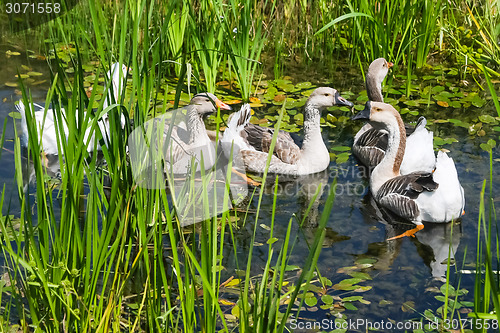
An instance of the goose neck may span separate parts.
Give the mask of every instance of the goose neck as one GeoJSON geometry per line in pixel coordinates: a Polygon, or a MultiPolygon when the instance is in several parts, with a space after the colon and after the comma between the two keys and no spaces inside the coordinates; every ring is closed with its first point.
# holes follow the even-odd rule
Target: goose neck
{"type": "Polygon", "coordinates": [[[187,117],[186,126],[189,133],[189,142],[192,143],[205,132],[205,128],[203,120],[198,113],[197,107],[191,105],[187,107],[187,117]]]}
{"type": "Polygon", "coordinates": [[[377,78],[369,72],[366,77],[366,86],[368,98],[371,101],[379,102],[383,102],[382,87],[382,82],[378,82],[377,78]]]}
{"type": "Polygon", "coordinates": [[[404,124],[398,113],[393,119],[385,124],[385,128],[388,132],[388,146],[383,159],[380,164],[377,165],[373,171],[371,179],[372,181],[372,190],[376,193],[379,187],[388,180],[400,175],[400,168],[404,156],[406,143],[406,133],[404,124]]]}
{"type": "Polygon", "coordinates": [[[304,133],[303,150],[309,148],[310,145],[313,148],[320,143],[324,145],[321,134],[320,123],[320,109],[315,105],[310,104],[306,104],[305,108],[304,119],[304,133]]]}

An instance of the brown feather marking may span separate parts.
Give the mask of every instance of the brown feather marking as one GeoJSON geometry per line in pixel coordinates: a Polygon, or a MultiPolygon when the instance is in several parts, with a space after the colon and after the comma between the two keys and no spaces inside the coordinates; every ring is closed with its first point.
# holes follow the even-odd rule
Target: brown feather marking
{"type": "Polygon", "coordinates": [[[400,139],[399,137],[400,140],[397,153],[395,159],[393,167],[393,170],[394,174],[399,174],[399,171],[404,157],[406,144],[406,133],[405,126],[399,113],[395,109],[394,111],[394,115],[397,121],[399,129],[400,139]]]}

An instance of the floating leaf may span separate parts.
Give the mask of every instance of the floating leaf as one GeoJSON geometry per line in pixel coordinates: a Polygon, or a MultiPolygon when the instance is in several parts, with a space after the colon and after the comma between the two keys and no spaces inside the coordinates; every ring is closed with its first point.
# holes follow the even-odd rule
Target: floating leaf
{"type": "Polygon", "coordinates": [[[8,115],[14,119],[20,119],[22,118],[20,113],[18,112],[10,112],[8,115]]]}
{"type": "Polygon", "coordinates": [[[5,82],[5,85],[9,87],[17,87],[17,83],[11,82],[5,82]]]}
{"type": "Polygon", "coordinates": [[[478,117],[481,122],[486,123],[495,123],[497,122],[495,118],[490,115],[481,115],[478,117]]]}
{"type": "Polygon", "coordinates": [[[408,100],[404,102],[405,104],[409,106],[413,106],[415,107],[419,106],[419,103],[415,100],[408,100]]]}
{"type": "Polygon", "coordinates": [[[311,87],[312,86],[311,82],[303,82],[296,84],[296,88],[301,89],[306,89],[311,87]]]}
{"type": "Polygon", "coordinates": [[[436,102],[438,103],[437,104],[442,107],[449,107],[449,106],[448,102],[440,100],[436,102]]]}
{"type": "Polygon", "coordinates": [[[305,300],[306,305],[310,306],[311,307],[317,305],[318,300],[317,299],[317,298],[313,296],[314,297],[307,297],[305,300]]]}
{"type": "Polygon", "coordinates": [[[354,271],[347,273],[352,277],[357,278],[365,280],[370,280],[372,279],[369,274],[362,272],[354,271]]]}
{"type": "Polygon", "coordinates": [[[331,295],[325,295],[321,296],[321,298],[322,302],[329,305],[333,304],[334,299],[333,298],[331,295]]]}
{"type": "Polygon", "coordinates": [[[27,75],[32,76],[41,76],[44,74],[40,72],[31,71],[27,73],[27,75]]]}
{"type": "Polygon", "coordinates": [[[21,55],[21,53],[16,51],[12,51],[8,50],[9,51],[6,51],[7,56],[17,56],[21,55]]]}
{"type": "Polygon", "coordinates": [[[351,303],[345,303],[344,306],[346,309],[355,311],[359,309],[356,307],[351,303]]]}
{"type": "Polygon", "coordinates": [[[276,102],[281,102],[285,100],[286,99],[286,95],[282,94],[277,94],[279,95],[275,95],[273,100],[276,102]]]}
{"type": "Polygon", "coordinates": [[[275,237],[271,238],[267,241],[268,246],[269,245],[274,243],[279,240],[277,239],[279,238],[273,238],[275,237]]]}
{"type": "Polygon", "coordinates": [[[446,89],[442,86],[434,86],[431,90],[432,94],[436,94],[446,89]]]}
{"type": "Polygon", "coordinates": [[[234,306],[236,303],[223,299],[220,299],[218,300],[221,305],[232,306],[234,306]]]}
{"type": "Polygon", "coordinates": [[[347,146],[335,146],[330,148],[332,149],[330,150],[337,151],[347,151],[351,150],[351,148],[347,146]]]}
{"type": "Polygon", "coordinates": [[[341,164],[347,161],[349,158],[351,154],[346,152],[345,152],[338,155],[337,154],[336,162],[337,164],[341,164]]]}
{"type": "Polygon", "coordinates": [[[411,301],[404,302],[401,308],[403,312],[407,312],[414,311],[415,307],[415,302],[411,301]]]}

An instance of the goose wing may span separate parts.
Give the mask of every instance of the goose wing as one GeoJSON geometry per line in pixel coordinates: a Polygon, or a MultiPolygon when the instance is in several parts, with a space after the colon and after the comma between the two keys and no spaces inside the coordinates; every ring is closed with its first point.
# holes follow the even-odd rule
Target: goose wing
{"type": "Polygon", "coordinates": [[[425,191],[431,192],[436,190],[439,185],[433,179],[432,173],[422,173],[416,172],[410,174],[396,177],[389,180],[381,186],[376,195],[377,201],[381,203],[381,204],[402,217],[411,220],[415,220],[420,214],[418,206],[414,199],[416,199],[419,195],[425,191]]]}
{"type": "MultiPolygon", "coordinates": [[[[241,134],[248,144],[255,148],[256,150],[268,153],[269,151],[274,133],[274,129],[258,126],[254,124],[247,124],[241,134]]],[[[295,164],[300,157],[300,148],[292,137],[289,132],[279,130],[278,135],[273,154],[283,162],[289,164],[295,164]]]]}
{"type": "Polygon", "coordinates": [[[370,129],[361,134],[358,139],[353,146],[353,153],[357,156],[361,163],[367,166],[375,166],[379,164],[382,160],[385,155],[388,143],[388,137],[386,132],[383,132],[374,128],[370,128],[370,129]]]}

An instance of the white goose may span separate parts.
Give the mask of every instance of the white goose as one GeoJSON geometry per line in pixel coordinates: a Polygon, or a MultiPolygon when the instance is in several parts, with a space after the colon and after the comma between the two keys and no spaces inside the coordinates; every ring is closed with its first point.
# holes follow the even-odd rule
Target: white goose
{"type": "MultiPolygon", "coordinates": [[[[54,110],[48,108],[47,110],[39,104],[34,103],[32,105],[39,109],[34,112],[33,119],[37,124],[39,136],[41,133],[41,144],[43,152],[48,155],[57,155],[58,153],[56,129],[56,125],[54,119],[54,110]]],[[[117,102],[122,87],[121,83],[126,76],[128,71],[127,67],[118,63],[114,63],[106,76],[111,78],[112,88],[108,89],[108,92],[103,103],[103,110],[109,106],[113,100],[117,102]]],[[[21,144],[26,147],[28,143],[28,133],[25,106],[21,99],[15,108],[21,113],[21,127],[22,131],[21,138],[21,144]]],[[[105,114],[97,123],[107,146],[109,142],[109,115],[105,114]]],[[[87,148],[88,152],[94,151],[95,134],[90,135],[91,128],[88,126],[84,138],[85,143],[89,142],[87,148]]],[[[63,120],[63,126],[64,136],[68,137],[68,129],[66,124],[63,120]]],[[[121,116],[121,124],[123,128],[125,124],[125,118],[123,114],[121,116]]],[[[97,149],[100,150],[100,145],[97,143],[97,149]]],[[[63,107],[60,112],[65,113],[63,107]]]]}
{"type": "MultiPolygon", "coordinates": [[[[326,87],[321,87],[314,90],[306,102],[304,113],[304,139],[301,146],[295,142],[290,133],[283,131],[279,132],[268,171],[270,173],[292,175],[296,176],[311,174],[325,170],[330,162],[329,153],[321,135],[320,122],[321,111],[328,107],[336,105],[343,105],[351,107],[353,104],[340,96],[336,89],[326,87]]],[[[245,104],[229,121],[228,126],[221,141],[224,153],[229,158],[234,141],[234,154],[240,153],[246,168],[249,172],[264,173],[268,154],[274,131],[273,129],[259,126],[249,123],[251,116],[249,104],[245,104]]]]}
{"type": "Polygon", "coordinates": [[[423,221],[441,223],[460,218],[464,212],[465,201],[463,188],[460,184],[454,162],[446,153],[439,151],[436,163],[435,173],[423,172],[415,172],[405,175],[401,175],[400,168],[405,152],[406,140],[405,127],[400,115],[391,105],[378,102],[367,102],[364,110],[357,114],[353,119],[369,119],[371,124],[375,128],[387,131],[388,135],[388,146],[383,159],[373,170],[370,181],[370,189],[375,199],[378,203],[404,218],[412,221],[417,227],[391,239],[409,236],[424,228],[423,221]]]}
{"type": "MultiPolygon", "coordinates": [[[[416,171],[433,171],[435,164],[435,157],[433,147],[433,133],[428,131],[425,127],[426,123],[426,119],[422,116],[414,129],[406,125],[408,139],[406,145],[406,152],[401,167],[401,174],[406,174],[416,171]]],[[[354,155],[367,167],[372,168],[379,164],[383,158],[387,147],[387,135],[386,131],[375,129],[367,122],[355,136],[352,150],[354,155]]],[[[383,58],[378,58],[370,64],[366,77],[366,84],[367,94],[370,101],[379,102],[383,102],[382,87],[382,83],[393,64],[387,61],[383,58]]]]}
{"type": "Polygon", "coordinates": [[[192,98],[189,105],[186,108],[186,122],[181,122],[176,125],[169,123],[160,124],[164,119],[160,117],[154,119],[156,127],[163,126],[163,138],[166,142],[164,153],[165,163],[164,167],[166,172],[172,172],[175,174],[186,174],[190,169],[193,157],[197,164],[196,171],[201,171],[201,158],[203,158],[203,164],[205,171],[213,166],[216,159],[214,145],[207,133],[204,122],[205,117],[217,111],[217,107],[223,110],[231,110],[230,106],[224,103],[212,93],[199,93],[192,98]]]}

